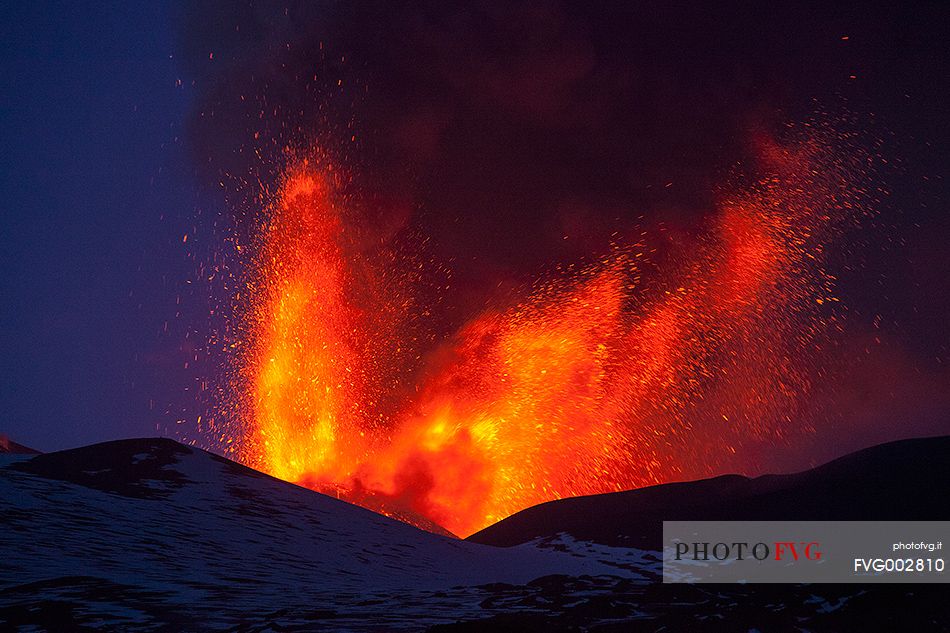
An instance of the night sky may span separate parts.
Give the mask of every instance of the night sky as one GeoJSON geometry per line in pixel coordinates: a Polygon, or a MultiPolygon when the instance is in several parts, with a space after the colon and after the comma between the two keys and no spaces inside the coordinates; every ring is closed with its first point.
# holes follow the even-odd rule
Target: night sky
{"type": "Polygon", "coordinates": [[[179,72],[174,49],[175,26],[159,2],[107,7],[99,3],[29,3],[7,4],[2,29],[3,192],[2,226],[2,387],[2,432],[47,451],[113,438],[156,434],[156,421],[148,401],[157,393],[169,394],[177,362],[158,373],[149,360],[169,345],[161,337],[164,321],[174,319],[176,290],[192,268],[181,251],[181,218],[193,214],[196,202],[195,185],[179,139],[190,96],[174,87],[179,72]]]}
{"type": "Polygon", "coordinates": [[[837,246],[838,293],[851,316],[840,354],[865,360],[836,387],[831,405],[847,412],[840,427],[824,431],[824,457],[891,438],[948,432],[950,335],[946,319],[950,294],[948,188],[948,10],[943,4],[841,5],[585,3],[464,3],[133,3],[111,7],[31,2],[9,7],[2,28],[3,185],[0,433],[46,451],[116,438],[159,434],[195,439],[193,420],[209,406],[195,388],[202,379],[215,380],[220,359],[204,355],[216,299],[201,278],[216,259],[226,231],[251,232],[257,219],[251,183],[273,181],[283,146],[320,142],[357,173],[355,201],[382,236],[407,227],[427,237],[427,257],[453,270],[453,290],[444,297],[444,329],[450,330],[510,283],[522,283],[553,264],[582,262],[603,252],[616,232],[694,232],[712,208],[727,174],[748,159],[750,134],[816,118],[863,132],[863,142],[884,160],[875,176],[890,193],[875,217],[837,246]]]}

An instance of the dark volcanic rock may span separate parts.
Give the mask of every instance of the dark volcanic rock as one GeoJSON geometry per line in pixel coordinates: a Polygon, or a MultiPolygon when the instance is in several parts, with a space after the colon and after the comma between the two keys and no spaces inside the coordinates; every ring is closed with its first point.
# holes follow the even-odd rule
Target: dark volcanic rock
{"type": "Polygon", "coordinates": [[[431,626],[429,633],[557,631],[581,631],[593,633],[662,633],[677,632],[730,633],[736,631],[756,631],[800,633],[806,631],[849,633],[855,631],[946,631],[950,626],[950,604],[945,600],[946,588],[940,585],[900,586],[823,585],[819,586],[785,585],[680,585],[662,584],[636,585],[620,582],[607,587],[589,582],[582,587],[564,585],[558,592],[552,585],[547,589],[554,599],[541,606],[533,593],[524,589],[497,590],[492,606],[507,605],[507,611],[484,618],[431,626]]]}
{"type": "Polygon", "coordinates": [[[12,441],[6,436],[0,433],[0,454],[40,454],[40,451],[27,447],[12,441]]]}
{"type": "Polygon", "coordinates": [[[11,468],[47,478],[60,480],[103,491],[131,497],[156,497],[165,495],[171,490],[183,486],[187,480],[183,474],[167,467],[177,462],[179,457],[193,452],[189,448],[169,439],[156,438],[111,441],[75,449],[39,455],[30,460],[11,464],[11,468]]]}
{"type": "Polygon", "coordinates": [[[865,449],[804,472],[788,475],[770,475],[754,478],[732,475],[690,482],[666,484],[629,491],[563,499],[528,508],[469,537],[469,541],[499,546],[510,546],[566,532],[576,539],[608,545],[660,550],[663,520],[945,520],[950,518],[950,436],[897,441],[865,449]]]}

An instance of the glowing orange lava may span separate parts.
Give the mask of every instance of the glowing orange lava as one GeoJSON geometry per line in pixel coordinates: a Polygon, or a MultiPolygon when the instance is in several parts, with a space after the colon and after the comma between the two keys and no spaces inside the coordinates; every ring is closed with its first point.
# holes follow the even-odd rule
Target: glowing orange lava
{"type": "Polygon", "coordinates": [[[824,326],[835,316],[827,311],[832,280],[822,268],[822,250],[835,228],[859,206],[861,195],[848,178],[856,163],[840,159],[822,143],[806,142],[790,148],[764,141],[760,161],[768,175],[738,194],[725,195],[701,236],[684,239],[670,268],[656,274],[644,249],[617,248],[596,265],[539,282],[511,305],[484,310],[426,358],[412,385],[399,384],[394,369],[421,354],[404,330],[412,305],[399,285],[390,283],[388,261],[352,247],[345,199],[339,195],[339,175],[326,160],[292,161],[273,201],[253,262],[254,274],[243,295],[251,300],[238,379],[243,430],[237,451],[243,461],[268,472],[409,520],[422,517],[463,537],[535,503],[568,496],[606,492],[717,472],[748,439],[775,441],[797,430],[795,420],[813,376],[812,360],[824,326]]]}

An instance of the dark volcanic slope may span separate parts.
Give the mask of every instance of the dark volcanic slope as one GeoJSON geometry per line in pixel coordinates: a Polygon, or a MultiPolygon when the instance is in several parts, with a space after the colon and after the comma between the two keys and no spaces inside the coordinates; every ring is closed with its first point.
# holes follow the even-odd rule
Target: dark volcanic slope
{"type": "Polygon", "coordinates": [[[754,478],[732,475],[697,481],[661,485],[630,491],[565,499],[538,505],[518,513],[469,537],[472,542],[502,546],[510,546],[565,532],[576,539],[607,545],[659,550],[662,538],[662,520],[945,520],[950,518],[950,436],[897,441],[862,450],[808,471],[789,475],[770,475],[754,478]]]}
{"type": "Polygon", "coordinates": [[[0,454],[38,454],[41,452],[12,441],[4,435],[0,434],[0,454]]]}

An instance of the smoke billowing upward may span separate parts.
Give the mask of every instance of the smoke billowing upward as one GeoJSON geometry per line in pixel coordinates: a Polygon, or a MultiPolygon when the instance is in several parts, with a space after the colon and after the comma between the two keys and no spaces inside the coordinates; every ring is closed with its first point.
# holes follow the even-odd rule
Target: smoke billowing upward
{"type": "MultiPolygon", "coordinates": [[[[835,16],[777,8],[706,9],[547,3],[462,5],[405,3],[220,4],[189,8],[183,42],[197,100],[191,131],[197,168],[226,198],[227,265],[238,278],[222,300],[233,310],[231,332],[217,341],[238,364],[228,376],[227,411],[217,411],[219,433],[248,461],[279,475],[335,490],[367,505],[414,512],[463,534],[540,500],[732,470],[754,471],[799,466],[881,438],[937,430],[948,403],[937,387],[947,375],[891,339],[864,262],[891,248],[870,217],[889,208],[880,131],[853,132],[874,119],[860,109],[875,96],[859,89],[847,101],[855,116],[823,113],[813,96],[837,113],[869,46],[852,35],[871,19],[845,9],[835,16]],[[881,414],[918,401],[914,428],[881,414]],[[885,367],[907,390],[889,383],[887,399],[871,378],[885,367]]],[[[922,333],[943,345],[945,331],[922,333]]]]}

